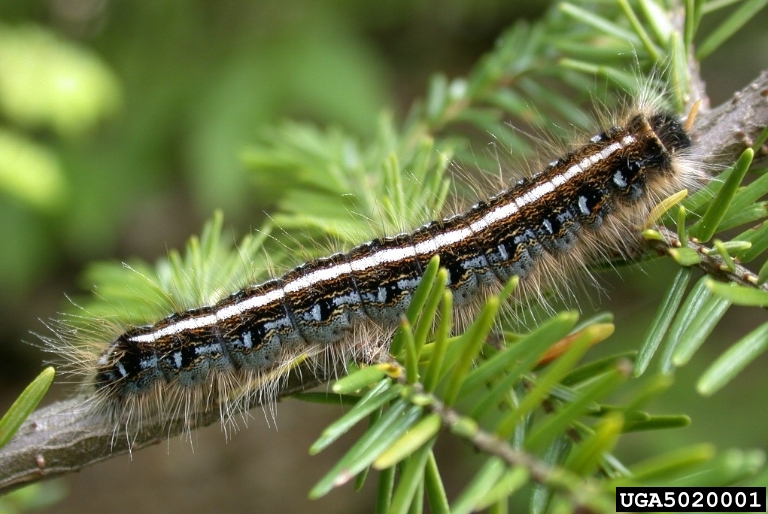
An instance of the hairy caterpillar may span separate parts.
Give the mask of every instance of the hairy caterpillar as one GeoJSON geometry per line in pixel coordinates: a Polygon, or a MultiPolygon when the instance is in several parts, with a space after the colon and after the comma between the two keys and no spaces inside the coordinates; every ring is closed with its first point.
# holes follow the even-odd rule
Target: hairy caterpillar
{"type": "MultiPolygon", "coordinates": [[[[398,235],[371,240],[346,252],[310,261],[264,283],[250,285],[210,305],[179,312],[148,325],[127,328],[94,355],[65,342],[64,355],[87,372],[86,380],[93,393],[87,404],[114,423],[116,433],[123,427],[129,437],[147,420],[182,411],[191,426],[196,413],[217,406],[226,422],[257,399],[273,397],[298,357],[337,359],[364,354],[369,358],[382,350],[410,301],[426,263],[436,254],[449,273],[449,285],[460,308],[466,308],[516,275],[522,277],[523,292],[536,292],[607,254],[624,253],[633,242],[632,233],[660,198],[685,187],[695,187],[704,174],[687,159],[691,154],[690,120],[684,122],[675,115],[654,105],[633,109],[621,120],[562,157],[550,162],[542,171],[457,214],[398,235]]],[[[49,343],[61,352],[61,340],[49,339],[49,343]]]]}

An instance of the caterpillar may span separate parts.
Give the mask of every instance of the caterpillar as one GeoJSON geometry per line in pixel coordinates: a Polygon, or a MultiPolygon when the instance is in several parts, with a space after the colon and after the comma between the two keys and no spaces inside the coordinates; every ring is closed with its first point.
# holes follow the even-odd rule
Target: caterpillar
{"type": "Polygon", "coordinates": [[[85,354],[67,341],[62,352],[60,336],[47,341],[88,374],[85,380],[92,394],[87,403],[127,435],[136,431],[144,420],[182,411],[191,426],[196,413],[218,404],[222,419],[229,422],[255,400],[273,397],[298,357],[343,359],[386,350],[386,343],[410,303],[425,266],[436,254],[448,274],[448,288],[453,292],[457,309],[467,309],[503,286],[511,276],[520,276],[523,293],[539,292],[571,273],[613,253],[625,254],[634,243],[633,233],[660,199],[683,188],[696,188],[705,175],[691,158],[694,148],[690,131],[692,122],[654,105],[632,109],[619,121],[545,166],[541,171],[471,206],[466,211],[426,224],[410,232],[374,239],[349,250],[305,263],[263,283],[252,284],[212,304],[175,313],[150,324],[126,328],[96,354],[85,354]]]}

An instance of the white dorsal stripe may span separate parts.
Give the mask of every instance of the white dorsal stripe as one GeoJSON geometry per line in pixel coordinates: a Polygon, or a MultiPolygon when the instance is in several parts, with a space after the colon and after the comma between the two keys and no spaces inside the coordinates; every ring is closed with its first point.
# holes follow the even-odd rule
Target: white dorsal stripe
{"type": "Polygon", "coordinates": [[[230,318],[251,310],[282,300],[287,293],[295,293],[347,274],[364,271],[385,264],[399,261],[419,255],[430,255],[456,243],[467,239],[500,221],[507,219],[526,206],[537,201],[616,152],[635,142],[633,135],[625,135],[620,142],[616,142],[570,166],[564,171],[537,185],[528,191],[506,203],[498,206],[467,226],[438,234],[417,244],[381,250],[355,260],[316,270],[284,284],[283,288],[277,288],[261,295],[251,297],[234,304],[226,306],[211,314],[185,319],[149,333],[130,337],[130,341],[142,343],[150,343],[167,336],[177,334],[186,330],[198,329],[230,318]]]}
{"type": "Polygon", "coordinates": [[[415,257],[415,252],[413,246],[408,245],[403,247],[384,249],[356,260],[350,261],[350,266],[353,271],[363,271],[386,263],[397,262],[406,258],[415,257]]]}
{"type": "Polygon", "coordinates": [[[275,289],[262,295],[254,296],[237,303],[227,306],[211,314],[185,319],[149,333],[135,336],[129,338],[130,341],[142,343],[149,343],[154,342],[163,337],[170,335],[177,334],[185,330],[196,329],[219,322],[240,314],[248,310],[260,307],[279,300],[284,296],[283,289],[275,289]]]}
{"type": "Polygon", "coordinates": [[[285,284],[283,290],[287,293],[297,292],[303,289],[310,287],[315,284],[336,278],[341,275],[352,273],[352,267],[347,263],[343,263],[327,268],[323,268],[319,269],[297,278],[285,284]]]}
{"type": "Polygon", "coordinates": [[[285,296],[283,288],[277,288],[261,295],[248,298],[242,301],[225,307],[215,312],[216,320],[222,321],[238,315],[249,310],[267,305],[281,300],[285,296]]]}
{"type": "Polygon", "coordinates": [[[185,319],[162,328],[151,333],[134,336],[129,338],[130,341],[144,343],[154,342],[158,339],[165,336],[175,334],[185,330],[198,329],[217,322],[217,318],[215,314],[206,315],[185,319]]]}
{"type": "Polygon", "coordinates": [[[414,246],[417,254],[422,255],[428,255],[436,253],[440,249],[464,240],[472,236],[474,232],[468,227],[467,227],[447,232],[438,234],[430,239],[420,242],[414,246]]]}

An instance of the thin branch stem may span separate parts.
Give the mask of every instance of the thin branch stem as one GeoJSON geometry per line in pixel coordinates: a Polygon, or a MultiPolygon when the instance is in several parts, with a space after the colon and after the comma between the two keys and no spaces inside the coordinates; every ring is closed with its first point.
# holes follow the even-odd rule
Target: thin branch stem
{"type": "Polygon", "coordinates": [[[661,227],[659,231],[665,239],[664,241],[649,241],[647,245],[661,255],[668,255],[669,251],[684,245],[696,251],[701,256],[701,262],[695,265],[707,274],[724,281],[734,283],[748,287],[758,288],[768,292],[768,283],[758,285],[758,275],[742,265],[735,263],[733,271],[729,270],[723,258],[719,255],[712,252],[710,248],[705,245],[689,240],[683,245],[674,231],[661,227]]]}

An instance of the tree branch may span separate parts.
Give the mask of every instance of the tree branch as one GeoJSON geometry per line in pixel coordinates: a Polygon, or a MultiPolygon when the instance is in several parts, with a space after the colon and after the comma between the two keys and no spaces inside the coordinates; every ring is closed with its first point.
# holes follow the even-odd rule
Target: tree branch
{"type": "MultiPolygon", "coordinates": [[[[712,110],[702,113],[697,121],[695,128],[696,144],[705,151],[703,159],[706,164],[720,165],[733,162],[743,150],[751,146],[768,123],[768,70],[764,70],[755,80],[742,90],[735,93],[729,101],[712,110]]],[[[768,154],[768,147],[765,143],[756,153],[756,159],[764,159],[768,154]]]]}
{"type": "MultiPolygon", "coordinates": [[[[164,441],[171,437],[215,423],[221,419],[219,409],[215,406],[206,412],[196,413],[194,426],[189,426],[181,408],[173,420],[148,420],[129,440],[124,434],[115,436],[115,425],[103,416],[97,418],[83,403],[85,398],[75,398],[58,402],[33,412],[10,442],[0,450],[0,494],[37,481],[77,471],[85,467],[121,454],[129,453],[164,441]]],[[[307,367],[290,375],[286,384],[279,392],[277,400],[314,387],[333,378],[319,377],[307,367]]],[[[261,405],[262,401],[254,401],[251,408],[261,405]]]]}

